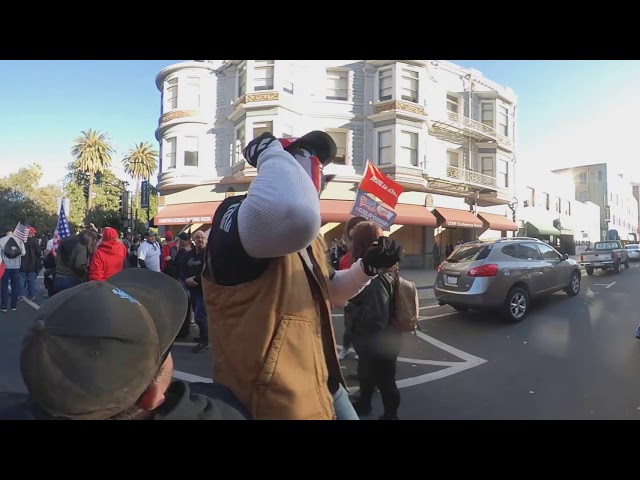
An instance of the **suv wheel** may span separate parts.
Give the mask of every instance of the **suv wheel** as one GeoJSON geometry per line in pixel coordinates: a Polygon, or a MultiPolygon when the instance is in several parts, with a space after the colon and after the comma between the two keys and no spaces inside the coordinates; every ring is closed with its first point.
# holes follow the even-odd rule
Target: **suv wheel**
{"type": "Polygon", "coordinates": [[[529,300],[529,296],[525,290],[520,287],[513,287],[509,292],[506,298],[503,310],[504,315],[509,322],[516,323],[522,321],[525,317],[528,310],[529,300]]]}
{"type": "Polygon", "coordinates": [[[565,291],[569,297],[575,296],[579,293],[581,284],[581,276],[579,272],[574,272],[571,277],[570,284],[565,290],[565,291]]]}

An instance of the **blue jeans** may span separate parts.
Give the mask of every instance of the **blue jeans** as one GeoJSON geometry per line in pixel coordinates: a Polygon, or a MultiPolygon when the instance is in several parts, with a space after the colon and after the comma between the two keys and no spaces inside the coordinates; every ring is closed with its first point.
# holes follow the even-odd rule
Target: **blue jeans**
{"type": "Polygon", "coordinates": [[[55,275],[53,283],[53,295],[62,291],[73,287],[80,284],[81,282],[80,280],[74,277],[67,276],[63,275],[55,275]]]}
{"type": "Polygon", "coordinates": [[[1,306],[6,309],[8,301],[8,294],[9,282],[11,282],[11,308],[13,309],[17,308],[18,297],[21,293],[22,289],[20,285],[20,274],[19,269],[6,269],[1,281],[1,288],[0,292],[1,300],[1,306]]]}
{"type": "Polygon", "coordinates": [[[194,314],[194,319],[199,328],[200,336],[200,342],[209,343],[208,331],[207,316],[203,293],[199,291],[190,290],[190,298],[194,314]]]}
{"type": "Polygon", "coordinates": [[[20,272],[21,280],[21,285],[23,288],[22,292],[23,296],[25,292],[24,287],[26,287],[27,298],[32,299],[35,297],[36,291],[36,282],[37,272],[20,272]]]}
{"type": "Polygon", "coordinates": [[[360,420],[350,400],[347,392],[345,388],[340,384],[338,391],[333,395],[334,407],[335,412],[337,420],[360,420]]]}

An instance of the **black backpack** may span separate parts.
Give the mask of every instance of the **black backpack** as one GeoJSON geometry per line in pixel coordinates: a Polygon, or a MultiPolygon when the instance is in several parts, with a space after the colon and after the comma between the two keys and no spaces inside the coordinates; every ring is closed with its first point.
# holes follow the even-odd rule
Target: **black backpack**
{"type": "Polygon", "coordinates": [[[21,248],[13,237],[9,237],[8,241],[5,244],[4,250],[4,254],[7,258],[12,259],[16,258],[21,256],[21,248]]]}

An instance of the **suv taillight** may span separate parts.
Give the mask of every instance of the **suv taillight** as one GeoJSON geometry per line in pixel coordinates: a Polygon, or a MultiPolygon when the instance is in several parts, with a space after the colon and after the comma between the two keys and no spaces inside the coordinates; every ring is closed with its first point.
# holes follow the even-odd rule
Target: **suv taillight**
{"type": "Polygon", "coordinates": [[[478,267],[470,269],[467,274],[467,276],[472,277],[489,277],[496,276],[498,271],[498,264],[485,264],[487,265],[482,265],[478,267]]]}

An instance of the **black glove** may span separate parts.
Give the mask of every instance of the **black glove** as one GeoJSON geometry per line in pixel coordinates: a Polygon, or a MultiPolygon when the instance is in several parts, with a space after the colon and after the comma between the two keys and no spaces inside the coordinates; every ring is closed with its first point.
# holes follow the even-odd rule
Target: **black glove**
{"type": "Polygon", "coordinates": [[[362,259],[362,263],[365,273],[370,276],[378,274],[377,270],[390,268],[402,260],[403,254],[403,248],[391,238],[382,236],[377,241],[373,243],[371,248],[365,254],[362,259]]]}
{"type": "Polygon", "coordinates": [[[249,142],[243,151],[243,155],[246,160],[252,167],[257,168],[258,158],[273,142],[278,140],[270,133],[266,132],[249,142]]]}

